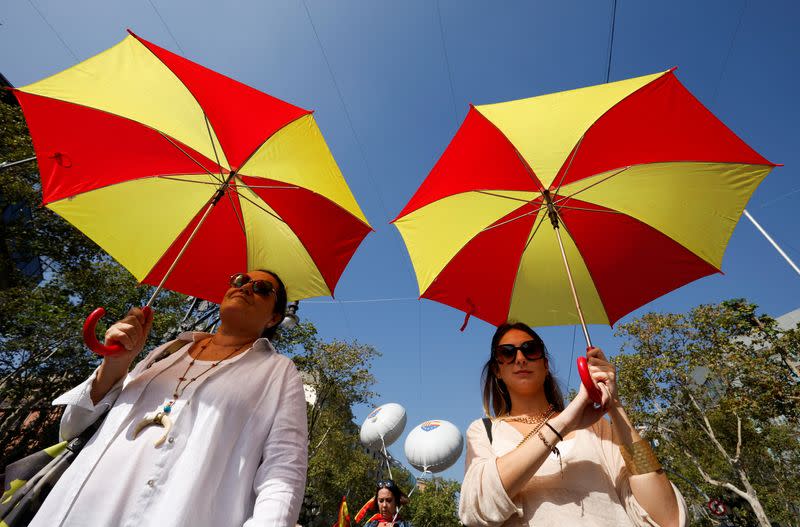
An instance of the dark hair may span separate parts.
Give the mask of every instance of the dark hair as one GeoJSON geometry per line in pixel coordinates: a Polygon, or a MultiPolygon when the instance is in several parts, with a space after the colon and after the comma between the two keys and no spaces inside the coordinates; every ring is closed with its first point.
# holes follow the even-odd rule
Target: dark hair
{"type": "MultiPolygon", "coordinates": [[[[505,334],[512,329],[520,330],[530,335],[533,340],[538,342],[544,351],[544,360],[549,363],[549,354],[541,337],[531,328],[526,323],[508,321],[498,327],[491,341],[490,355],[482,370],[481,381],[483,388],[483,406],[486,414],[496,416],[508,414],[511,410],[511,398],[505,383],[496,376],[496,362],[494,356],[494,349],[505,334]]],[[[547,401],[558,411],[563,411],[564,407],[563,396],[557,382],[548,369],[544,384],[544,390],[547,401]]]]}
{"type": "Polygon", "coordinates": [[[378,492],[382,489],[386,489],[390,491],[394,498],[396,508],[403,504],[406,499],[406,496],[392,479],[388,479],[386,480],[378,481],[376,485],[375,498],[374,502],[376,507],[378,506],[378,492]]]}
{"type": "Polygon", "coordinates": [[[280,317],[277,323],[264,329],[261,334],[261,338],[273,339],[279,327],[285,316],[288,300],[286,288],[280,277],[274,271],[263,269],[256,269],[259,271],[269,274],[274,277],[278,285],[276,292],[273,314],[279,314],[280,317]]]}

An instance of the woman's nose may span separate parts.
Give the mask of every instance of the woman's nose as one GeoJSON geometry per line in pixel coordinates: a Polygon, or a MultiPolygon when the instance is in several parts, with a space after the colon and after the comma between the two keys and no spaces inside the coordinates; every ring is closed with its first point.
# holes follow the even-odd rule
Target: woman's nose
{"type": "Polygon", "coordinates": [[[515,362],[520,363],[527,363],[527,360],[522,351],[518,349],[516,353],[516,357],[515,362]]]}

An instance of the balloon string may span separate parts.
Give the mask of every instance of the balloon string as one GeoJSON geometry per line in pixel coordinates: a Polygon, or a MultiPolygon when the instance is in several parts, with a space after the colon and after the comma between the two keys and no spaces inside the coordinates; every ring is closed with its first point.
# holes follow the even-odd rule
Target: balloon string
{"type": "MultiPolygon", "coordinates": [[[[421,473],[418,479],[422,479],[426,473],[433,475],[432,471],[431,473],[426,466],[421,473]]],[[[402,508],[402,505],[398,505],[397,511],[393,517],[392,524],[395,522],[402,508]]],[[[417,487],[416,483],[410,491],[406,497],[410,499],[417,487]]]]}
{"type": "Polygon", "coordinates": [[[392,475],[390,463],[383,436],[381,436],[382,448],[382,449],[386,463],[389,474],[389,478],[393,480],[393,475],[392,475]]]}

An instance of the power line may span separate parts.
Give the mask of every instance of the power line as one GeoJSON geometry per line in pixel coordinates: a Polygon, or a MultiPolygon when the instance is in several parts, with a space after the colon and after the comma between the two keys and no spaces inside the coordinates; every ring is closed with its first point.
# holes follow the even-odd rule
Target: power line
{"type": "Polygon", "coordinates": [[[438,0],[436,2],[437,15],[440,31],[443,53],[448,75],[451,99],[453,107],[455,121],[456,123],[456,129],[458,126],[458,113],[454,89],[454,85],[451,67],[447,51],[446,43],[443,26],[440,7],[440,1],[438,0]]]}
{"type": "Polygon", "coordinates": [[[73,58],[76,62],[80,62],[77,56],[73,51],[67,44],[58,31],[54,27],[47,19],[39,9],[33,2],[32,0],[28,0],[28,2],[31,6],[37,13],[39,16],[52,31],[64,47],[73,58]]]}
{"type": "Polygon", "coordinates": [[[346,303],[375,303],[390,302],[413,301],[420,300],[416,297],[399,297],[395,298],[384,298],[364,299],[342,300],[318,301],[304,301],[304,304],[323,304],[346,303]]]}
{"type": "Polygon", "coordinates": [[[716,101],[723,77],[726,71],[729,60],[738,34],[742,24],[743,16],[747,7],[747,0],[744,0],[735,31],[732,36],[731,41],[721,68],[719,77],[714,90],[711,100],[711,104],[714,105],[716,101]]]}
{"type": "Polygon", "coordinates": [[[617,4],[617,0],[613,0],[612,12],[611,19],[611,27],[609,39],[609,43],[608,47],[609,49],[608,53],[607,70],[605,82],[608,83],[610,79],[610,75],[612,60],[614,38],[615,30],[616,10],[617,4]]]}
{"type": "Polygon", "coordinates": [[[160,20],[169,35],[175,43],[178,49],[182,55],[185,55],[185,52],[170,29],[168,25],[164,19],[159,11],[153,3],[152,0],[147,0],[150,5],[160,20]]]}
{"type": "Polygon", "coordinates": [[[359,150],[366,169],[367,174],[372,184],[383,212],[384,218],[389,219],[389,215],[378,186],[370,169],[368,161],[363,147],[358,137],[342,93],[333,71],[326,52],[319,36],[309,9],[305,0],[303,0],[303,4],[314,35],[322,54],[325,63],[328,70],[342,106],[348,124],[351,129],[354,139],[359,150]]]}

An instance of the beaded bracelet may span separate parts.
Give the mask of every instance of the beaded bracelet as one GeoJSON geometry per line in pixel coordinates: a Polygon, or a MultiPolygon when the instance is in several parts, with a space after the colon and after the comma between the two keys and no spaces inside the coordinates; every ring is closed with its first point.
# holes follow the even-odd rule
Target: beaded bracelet
{"type": "Polygon", "coordinates": [[[563,478],[563,466],[560,452],[556,446],[551,445],[540,431],[536,434],[539,438],[550,451],[558,457],[561,474],[563,478]]]}

